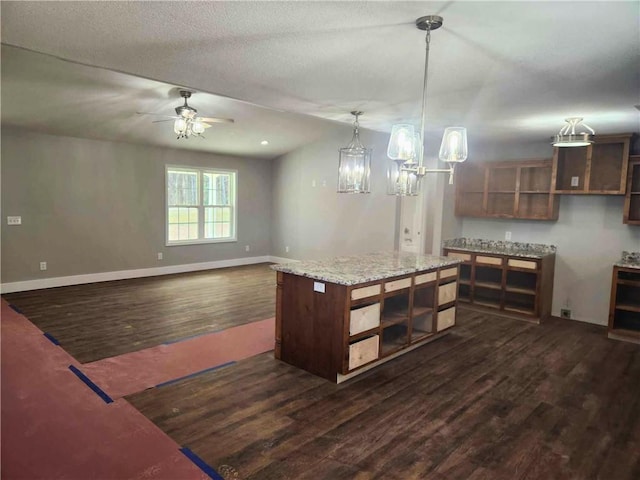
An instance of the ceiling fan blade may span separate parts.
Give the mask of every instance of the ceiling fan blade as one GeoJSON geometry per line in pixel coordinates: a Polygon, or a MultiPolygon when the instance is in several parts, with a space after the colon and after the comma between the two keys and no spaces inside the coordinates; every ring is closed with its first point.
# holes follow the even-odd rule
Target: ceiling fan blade
{"type": "Polygon", "coordinates": [[[196,117],[203,122],[218,123],[234,123],[234,119],[225,118],[207,117],[196,117]]]}
{"type": "Polygon", "coordinates": [[[146,112],[136,112],[137,114],[146,115],[151,115],[165,117],[175,119],[180,118],[180,117],[173,115],[160,114],[156,113],[146,112]]]}
{"type": "Polygon", "coordinates": [[[206,123],[202,122],[201,123],[201,124],[205,129],[210,128],[213,126],[206,123]]]}
{"type": "Polygon", "coordinates": [[[166,119],[162,120],[157,120],[150,122],[152,123],[156,123],[169,122],[174,120],[172,119],[166,119]]]}

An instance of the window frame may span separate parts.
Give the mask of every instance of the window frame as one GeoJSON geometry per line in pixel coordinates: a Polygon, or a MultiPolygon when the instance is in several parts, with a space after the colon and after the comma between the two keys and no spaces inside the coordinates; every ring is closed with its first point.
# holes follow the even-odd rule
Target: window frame
{"type": "Polygon", "coordinates": [[[194,245],[237,242],[237,214],[238,192],[238,171],[233,169],[202,167],[197,167],[182,165],[175,165],[167,164],[165,167],[164,190],[164,199],[165,209],[164,213],[165,233],[165,246],[170,247],[175,246],[194,245]],[[169,205],[168,180],[170,171],[180,171],[192,173],[197,173],[197,197],[198,223],[198,238],[186,240],[169,240],[169,229],[170,225],[169,220],[169,205]],[[205,208],[210,206],[204,204],[204,174],[223,174],[231,176],[230,188],[231,190],[231,199],[229,207],[231,208],[231,225],[232,235],[224,238],[205,238],[205,208]]]}

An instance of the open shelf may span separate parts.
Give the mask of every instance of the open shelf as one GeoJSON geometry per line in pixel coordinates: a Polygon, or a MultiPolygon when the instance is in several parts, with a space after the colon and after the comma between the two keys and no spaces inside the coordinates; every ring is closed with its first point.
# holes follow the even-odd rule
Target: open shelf
{"type": "Polygon", "coordinates": [[[624,223],[632,225],[640,225],[640,156],[631,156],[628,167],[627,192],[625,199],[623,218],[624,223]]]}
{"type": "Polygon", "coordinates": [[[430,335],[434,333],[434,324],[433,320],[434,318],[433,311],[430,311],[413,317],[411,341],[412,343],[421,339],[426,336],[430,335]]]}
{"type": "Polygon", "coordinates": [[[495,308],[500,308],[501,302],[502,293],[501,289],[487,288],[480,285],[476,284],[474,290],[473,303],[484,306],[495,308]]]}
{"type": "Polygon", "coordinates": [[[633,268],[614,266],[613,271],[609,319],[609,334],[615,334],[615,339],[624,340],[637,341],[640,336],[640,270],[633,268]]]}
{"type": "MultiPolygon", "coordinates": [[[[470,278],[469,283],[460,281],[458,285],[458,300],[467,304],[469,309],[475,306],[501,310],[505,316],[529,321],[542,321],[551,315],[555,254],[525,257],[503,253],[488,254],[477,250],[469,256],[470,278]]],[[[456,255],[470,249],[460,250],[453,248],[445,248],[444,255],[456,255]]]]}
{"type": "Polygon", "coordinates": [[[504,307],[505,310],[514,311],[519,313],[523,313],[531,315],[535,313],[535,291],[533,294],[529,293],[525,293],[508,291],[505,292],[504,307]]]}
{"type": "Polygon", "coordinates": [[[466,216],[501,218],[519,218],[537,220],[554,220],[558,219],[559,203],[552,191],[552,159],[535,159],[531,160],[503,161],[489,162],[479,165],[466,164],[460,167],[460,175],[464,179],[456,184],[456,216],[466,216]]]}
{"type": "Polygon", "coordinates": [[[521,291],[524,293],[535,293],[536,289],[537,275],[535,272],[519,270],[512,270],[511,268],[507,270],[506,277],[506,289],[512,291],[521,291]]]}
{"type": "Polygon", "coordinates": [[[393,353],[407,346],[409,342],[408,335],[408,328],[406,323],[401,324],[396,324],[383,329],[381,343],[381,355],[387,355],[393,353]]]}
{"type": "Polygon", "coordinates": [[[621,134],[619,135],[598,135],[593,144],[584,147],[564,148],[554,147],[554,171],[555,183],[552,190],[555,193],[569,194],[573,193],[582,194],[605,194],[624,195],[625,189],[631,134],[621,134]]]}

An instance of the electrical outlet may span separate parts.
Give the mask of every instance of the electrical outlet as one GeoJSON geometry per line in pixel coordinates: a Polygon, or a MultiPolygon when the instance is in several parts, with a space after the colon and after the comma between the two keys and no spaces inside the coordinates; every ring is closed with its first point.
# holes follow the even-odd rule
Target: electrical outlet
{"type": "Polygon", "coordinates": [[[46,271],[47,269],[47,263],[46,261],[42,261],[41,263],[40,261],[40,270],[42,271],[46,271]]]}
{"type": "Polygon", "coordinates": [[[248,245],[245,246],[245,251],[248,252],[250,251],[250,246],[248,245]]]}
{"type": "Polygon", "coordinates": [[[505,240],[507,240],[507,241],[511,240],[512,236],[511,231],[506,231],[505,234],[505,240]]]}
{"type": "Polygon", "coordinates": [[[561,314],[561,318],[567,319],[571,319],[571,310],[569,309],[561,309],[560,314],[561,314]]]}
{"type": "Polygon", "coordinates": [[[10,225],[21,225],[21,216],[7,216],[7,224],[10,225]]]}
{"type": "Polygon", "coordinates": [[[579,178],[578,176],[574,176],[572,177],[571,178],[571,187],[578,187],[579,185],[579,178]]]}
{"type": "Polygon", "coordinates": [[[157,259],[159,260],[163,260],[163,254],[162,252],[158,252],[157,255],[157,259]]]}
{"type": "Polygon", "coordinates": [[[287,254],[290,250],[290,247],[289,246],[285,246],[285,251],[287,254]]]}

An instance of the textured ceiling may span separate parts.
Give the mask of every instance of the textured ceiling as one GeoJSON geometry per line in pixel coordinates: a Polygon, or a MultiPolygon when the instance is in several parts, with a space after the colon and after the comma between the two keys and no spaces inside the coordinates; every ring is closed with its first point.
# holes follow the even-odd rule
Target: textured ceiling
{"type": "Polygon", "coordinates": [[[101,69],[90,69],[16,49],[2,48],[2,122],[46,131],[55,122],[56,133],[101,136],[207,150],[270,157],[318,137],[334,122],[321,122],[316,117],[350,123],[349,110],[363,110],[362,126],[386,132],[395,121],[419,121],[424,63],[424,33],[414,27],[415,18],[435,13],[444,16],[444,26],[432,34],[429,76],[427,127],[435,135],[447,125],[460,124],[468,127],[470,136],[488,142],[516,137],[529,142],[544,140],[559,130],[566,116],[582,116],[599,134],[640,130],[639,113],[633,106],[640,104],[640,2],[234,2],[2,2],[2,43],[140,77],[135,78],[101,69]],[[206,115],[237,118],[235,126],[217,125],[206,133],[219,138],[188,146],[151,130],[166,124],[145,125],[150,119],[134,115],[139,110],[170,113],[179,102],[176,85],[198,90],[190,103],[206,115]],[[261,153],[252,144],[269,135],[281,144],[261,153]],[[19,87],[30,74],[35,91],[19,87]]]}

